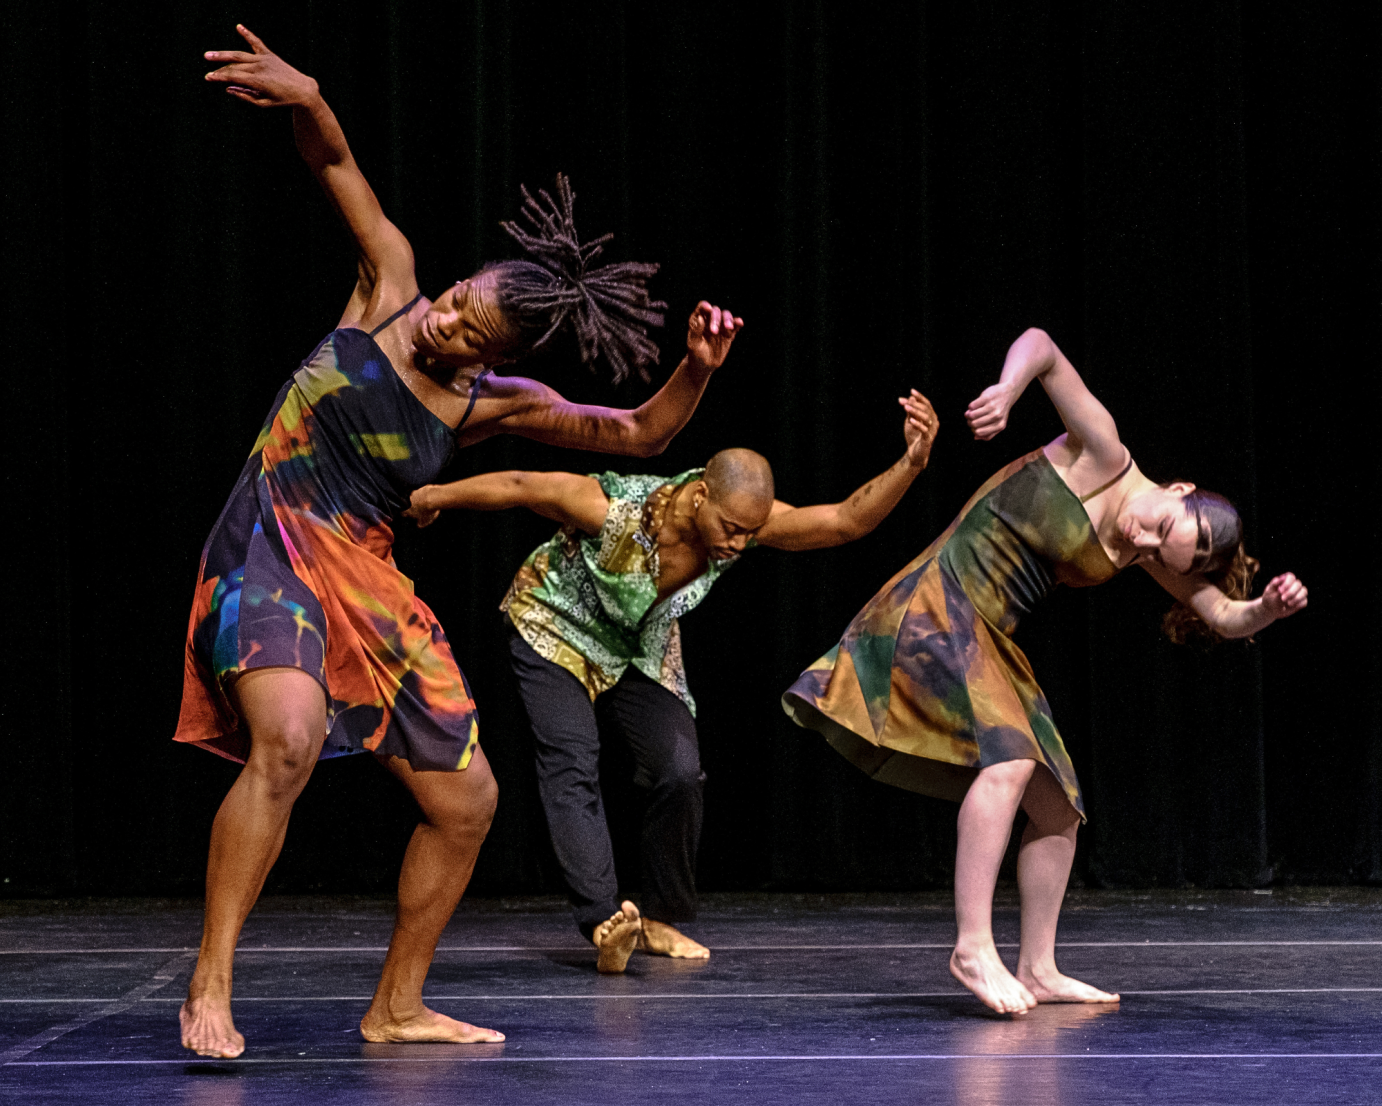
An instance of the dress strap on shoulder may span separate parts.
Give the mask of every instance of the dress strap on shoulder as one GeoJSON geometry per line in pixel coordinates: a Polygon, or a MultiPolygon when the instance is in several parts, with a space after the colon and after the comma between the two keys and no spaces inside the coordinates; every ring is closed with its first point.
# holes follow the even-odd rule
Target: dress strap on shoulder
{"type": "Polygon", "coordinates": [[[1130,470],[1134,463],[1129,450],[1128,461],[1119,474],[1096,489],[1080,497],[1079,500],[1082,504],[1098,496],[1116,485],[1130,470]]]}
{"type": "Polygon", "coordinates": [[[416,296],[403,307],[398,310],[391,315],[383,322],[369,332],[369,337],[373,338],[388,327],[399,318],[403,316],[409,312],[417,302],[423,298],[420,291],[416,296]]]}
{"type": "Polygon", "coordinates": [[[474,409],[478,396],[479,387],[484,378],[493,371],[489,368],[485,368],[472,382],[468,406],[461,420],[455,429],[454,434],[459,435],[466,424],[474,409]]]}

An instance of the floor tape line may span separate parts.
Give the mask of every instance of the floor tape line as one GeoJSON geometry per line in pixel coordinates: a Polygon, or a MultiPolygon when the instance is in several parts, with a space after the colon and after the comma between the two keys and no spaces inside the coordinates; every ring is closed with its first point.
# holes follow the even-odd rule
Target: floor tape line
{"type": "MultiPolygon", "coordinates": [[[[1382,940],[1268,940],[1246,941],[1145,941],[1059,942],[1055,947],[1065,949],[1081,948],[1276,947],[1359,947],[1382,946],[1382,940]]],[[[749,945],[712,944],[712,950],[721,952],[920,950],[953,950],[953,942],[939,943],[921,943],[749,945]]],[[[0,949],[0,956],[154,954],[196,952],[196,946],[178,947],[149,947],[0,949]]],[[[237,953],[310,954],[385,953],[388,946],[239,946],[237,953]]],[[[436,953],[515,952],[546,953],[590,953],[591,945],[570,946],[462,945],[437,947],[436,953]]],[[[1015,949],[1020,945],[1014,943],[998,943],[996,947],[1015,949]]]]}
{"type": "Polygon", "coordinates": [[[950,1061],[995,1060],[1018,1061],[1083,1060],[1103,1061],[1212,1060],[1382,1060],[1382,1053],[1077,1053],[1003,1053],[807,1054],[739,1055],[727,1054],[680,1055],[523,1057],[515,1056],[433,1057],[379,1057],[265,1058],[217,1060],[195,1058],[16,1061],[14,1066],[48,1067],[177,1065],[182,1066],[214,1066],[219,1069],[253,1065],[329,1064],[490,1063],[648,1063],[652,1062],[693,1063],[892,1061],[950,1061]]]}
{"type": "MultiPolygon", "coordinates": [[[[964,998],[971,996],[967,990],[927,992],[797,992],[740,994],[707,992],[696,993],[640,992],[592,994],[427,994],[422,997],[429,1002],[476,1002],[693,1000],[766,1000],[964,998]]],[[[1382,987],[1327,987],[1323,988],[1217,988],[1142,990],[1121,990],[1121,996],[1147,997],[1168,996],[1355,994],[1382,994],[1382,987]]],[[[17,1005],[126,1003],[124,1009],[139,1003],[181,1003],[181,998],[153,997],[149,995],[134,1000],[91,998],[0,998],[0,1005],[17,1005]]],[[[281,996],[236,996],[232,1003],[370,1002],[372,994],[353,995],[281,996]]]]}
{"type": "Polygon", "coordinates": [[[0,1053],[0,1066],[10,1065],[59,1038],[94,1022],[130,1009],[173,981],[194,955],[187,951],[166,962],[150,980],[103,1007],[55,1026],[14,1045],[0,1053]]]}

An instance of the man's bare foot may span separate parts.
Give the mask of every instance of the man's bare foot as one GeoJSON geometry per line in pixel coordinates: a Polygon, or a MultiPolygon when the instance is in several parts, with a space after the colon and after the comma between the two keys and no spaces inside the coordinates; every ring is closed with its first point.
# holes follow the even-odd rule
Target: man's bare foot
{"type": "Polygon", "coordinates": [[[1039,1003],[1120,1003],[1120,995],[1103,991],[1061,973],[1053,967],[1039,972],[1030,971],[1019,965],[1018,978],[1039,1003]]]}
{"type": "Polygon", "coordinates": [[[672,926],[644,917],[641,936],[637,945],[643,952],[675,958],[698,959],[707,959],[710,955],[709,949],[681,933],[672,926]]]}
{"type": "Polygon", "coordinates": [[[399,1042],[428,1042],[463,1043],[501,1042],[506,1039],[503,1033],[456,1020],[436,1012],[424,1006],[419,1013],[406,1017],[394,1017],[373,1004],[360,1023],[360,1031],[365,1040],[374,1043],[399,1042]]]}
{"type": "Polygon", "coordinates": [[[972,992],[986,1005],[999,1013],[1023,1014],[1038,1004],[1036,998],[1003,964],[995,949],[991,945],[986,949],[962,952],[958,946],[950,959],[951,974],[972,992]]]}
{"type": "Polygon", "coordinates": [[[613,974],[622,973],[632,952],[637,945],[643,928],[643,921],[636,906],[630,901],[625,901],[617,912],[595,929],[591,939],[598,949],[597,970],[602,973],[613,974]]]}
{"type": "Polygon", "coordinates": [[[202,1056],[225,1059],[236,1058],[243,1053],[245,1046],[244,1038],[234,1027],[228,1000],[214,1000],[203,996],[195,999],[189,998],[182,1006],[179,1014],[183,1047],[202,1056]]]}

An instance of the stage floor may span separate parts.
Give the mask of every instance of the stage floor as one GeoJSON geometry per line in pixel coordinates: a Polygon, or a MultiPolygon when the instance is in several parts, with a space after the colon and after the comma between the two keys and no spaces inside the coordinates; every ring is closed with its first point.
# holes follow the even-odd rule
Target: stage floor
{"type": "MultiPolygon", "coordinates": [[[[1254,892],[1072,893],[1064,916],[1058,957],[1065,971],[1123,995],[1121,1007],[1043,1007],[1018,1020],[992,1015],[953,982],[945,968],[953,926],[948,896],[710,896],[690,933],[713,948],[709,962],[678,962],[635,954],[625,977],[601,977],[560,902],[545,899],[467,903],[444,936],[425,993],[439,1011],[506,1032],[507,1043],[481,1046],[369,1045],[356,1031],[379,970],[392,919],[387,901],[337,898],[265,900],[249,919],[237,958],[235,1014],[249,1047],[239,1061],[203,1061],[178,1047],[176,1017],[199,936],[199,904],[187,902],[0,903],[0,1101],[30,1104],[364,1104],[687,1103],[691,1102],[1004,1104],[1155,1103],[1374,1103],[1382,1100],[1382,891],[1340,888],[1254,892]]],[[[1007,892],[995,927],[1010,965],[1015,959],[1017,913],[1007,892]]]]}

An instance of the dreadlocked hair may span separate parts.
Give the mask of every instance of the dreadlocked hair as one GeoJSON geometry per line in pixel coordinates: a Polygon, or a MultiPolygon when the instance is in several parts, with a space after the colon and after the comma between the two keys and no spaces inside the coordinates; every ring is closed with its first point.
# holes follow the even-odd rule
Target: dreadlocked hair
{"type": "MultiPolygon", "coordinates": [[[[1237,511],[1227,499],[1207,490],[1197,488],[1183,496],[1184,509],[1195,518],[1198,530],[1196,553],[1190,569],[1220,589],[1229,600],[1245,600],[1251,596],[1253,580],[1261,563],[1246,553],[1242,540],[1242,523],[1237,511]]],[[[1177,603],[1163,617],[1162,630],[1174,644],[1215,645],[1225,640],[1184,603],[1177,603]]]]}
{"type": "Polygon", "coordinates": [[[613,381],[618,384],[634,370],[645,382],[651,379],[645,366],[659,362],[659,348],[647,337],[647,327],[663,325],[666,303],[650,300],[645,283],[660,269],[657,263],[626,262],[589,267],[614,235],[608,234],[583,244],[579,241],[573,219],[574,194],[565,175],[556,175],[556,200],[545,190],[539,190],[540,203],[522,186],[524,227],[511,220],[500,225],[520,246],[528,259],[500,262],[485,267],[497,272],[496,292],[498,307],[520,330],[519,352],[532,352],[544,346],[556,333],[568,325],[574,333],[582,362],[592,367],[602,354],[611,367],[613,381]]]}

